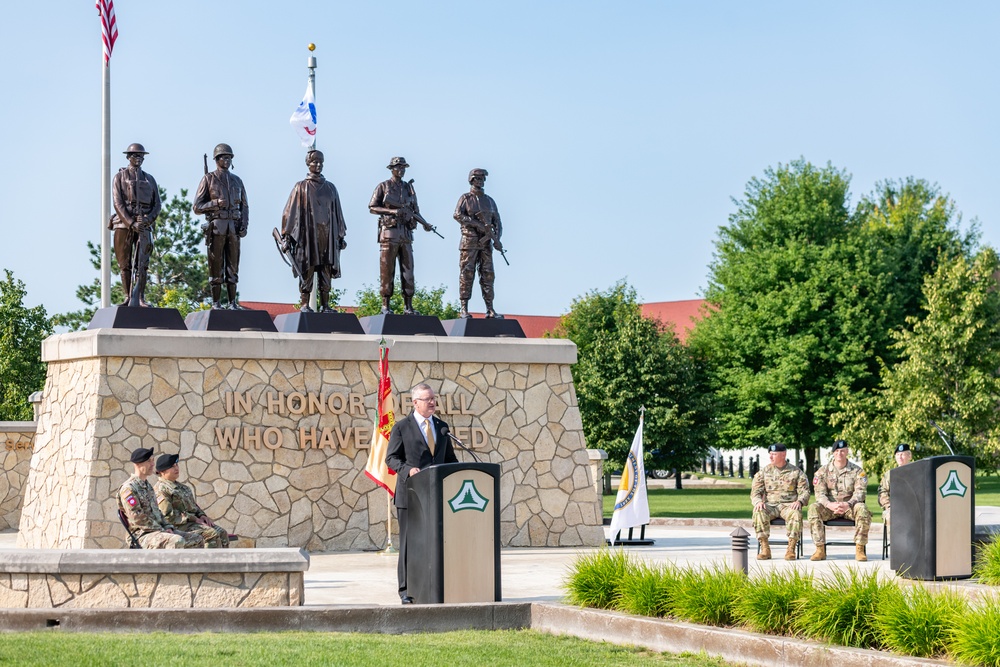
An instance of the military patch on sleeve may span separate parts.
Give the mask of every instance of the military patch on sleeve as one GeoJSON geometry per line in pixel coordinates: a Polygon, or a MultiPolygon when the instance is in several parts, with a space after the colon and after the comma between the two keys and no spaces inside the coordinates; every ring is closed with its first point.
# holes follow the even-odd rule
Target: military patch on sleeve
{"type": "Polygon", "coordinates": [[[157,494],[157,502],[158,504],[164,501],[165,497],[161,494],[157,494]]]}
{"type": "Polygon", "coordinates": [[[130,507],[135,507],[137,504],[137,500],[134,496],[134,495],[130,493],[130,494],[127,495],[125,500],[130,507]]]}

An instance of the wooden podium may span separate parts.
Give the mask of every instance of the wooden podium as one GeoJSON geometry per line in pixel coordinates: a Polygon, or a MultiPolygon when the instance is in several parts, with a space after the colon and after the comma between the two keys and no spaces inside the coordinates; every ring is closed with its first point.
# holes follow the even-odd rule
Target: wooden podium
{"type": "Polygon", "coordinates": [[[972,573],[972,546],[975,520],[974,485],[974,458],[959,456],[933,456],[890,470],[891,521],[890,525],[891,567],[902,577],[924,580],[969,578],[972,573]]]}
{"type": "Polygon", "coordinates": [[[409,595],[419,604],[437,603],[492,602],[501,600],[500,533],[500,465],[488,463],[449,463],[426,468],[408,480],[407,577],[409,595]]]}

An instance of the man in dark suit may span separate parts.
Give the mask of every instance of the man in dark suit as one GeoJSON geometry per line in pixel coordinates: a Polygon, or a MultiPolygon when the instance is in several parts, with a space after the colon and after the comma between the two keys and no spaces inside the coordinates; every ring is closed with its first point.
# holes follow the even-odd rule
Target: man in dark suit
{"type": "Polygon", "coordinates": [[[397,512],[399,531],[399,548],[398,571],[399,594],[403,604],[410,604],[414,599],[407,594],[406,562],[407,552],[407,480],[426,467],[437,464],[458,462],[449,438],[443,429],[447,429],[447,423],[433,416],[436,410],[436,399],[434,390],[425,383],[419,383],[411,391],[411,399],[414,409],[407,417],[395,423],[387,446],[386,465],[397,473],[397,478],[394,502],[397,512]]]}

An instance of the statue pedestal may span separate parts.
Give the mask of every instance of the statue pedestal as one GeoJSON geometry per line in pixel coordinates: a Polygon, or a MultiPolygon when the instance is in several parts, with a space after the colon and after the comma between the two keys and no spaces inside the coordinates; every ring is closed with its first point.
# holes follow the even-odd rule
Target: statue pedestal
{"type": "Polygon", "coordinates": [[[237,310],[221,309],[217,310],[203,310],[190,313],[184,321],[190,331],[249,332],[277,332],[275,325],[267,311],[243,309],[237,310]]]}
{"type": "Polygon", "coordinates": [[[478,319],[470,318],[457,319],[441,321],[443,326],[449,336],[466,337],[526,338],[522,328],[517,320],[511,319],[482,318],[478,319]]]}
{"type": "Polygon", "coordinates": [[[359,318],[366,334],[375,335],[402,335],[425,336],[445,336],[446,334],[441,322],[437,317],[421,315],[404,315],[391,313],[359,318]]]}
{"type": "Polygon", "coordinates": [[[114,329],[149,329],[186,330],[185,322],[181,317],[180,312],[171,308],[114,306],[97,310],[89,325],[88,330],[105,328],[114,329]]]}
{"type": "Polygon", "coordinates": [[[275,317],[274,324],[278,332],[287,333],[318,333],[361,334],[365,333],[357,317],[351,313],[296,312],[288,314],[282,314],[275,317]]]}

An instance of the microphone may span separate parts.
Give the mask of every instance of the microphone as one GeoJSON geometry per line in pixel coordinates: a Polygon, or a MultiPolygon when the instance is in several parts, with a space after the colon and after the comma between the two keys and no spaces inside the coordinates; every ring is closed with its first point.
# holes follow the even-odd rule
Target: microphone
{"type": "Polygon", "coordinates": [[[451,439],[457,446],[471,455],[476,462],[481,463],[481,461],[477,455],[460,440],[451,433],[449,428],[447,425],[443,425],[440,430],[442,434],[451,439]]]}
{"type": "Polygon", "coordinates": [[[929,423],[934,427],[950,452],[954,456],[955,454],[949,441],[950,439],[941,427],[936,424],[934,420],[928,419],[929,423]]]}

